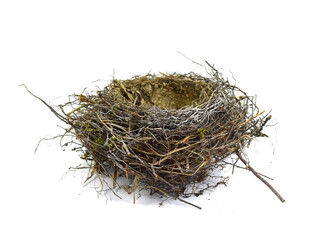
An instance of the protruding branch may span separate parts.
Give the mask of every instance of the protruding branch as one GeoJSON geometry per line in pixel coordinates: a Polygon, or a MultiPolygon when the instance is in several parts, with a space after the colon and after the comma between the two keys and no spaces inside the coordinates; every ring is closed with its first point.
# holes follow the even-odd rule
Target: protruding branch
{"type": "Polygon", "coordinates": [[[54,109],[53,108],[53,107],[48,104],[42,99],[34,94],[29,90],[25,84],[23,84],[19,85],[25,87],[29,94],[30,94],[34,97],[39,100],[49,108],[60,120],[66,123],[71,125],[71,124],[65,117],[60,114],[54,109]]]}
{"type": "Polygon", "coordinates": [[[243,163],[247,168],[248,169],[261,181],[275,194],[282,203],[285,202],[285,199],[273,188],[271,184],[267,181],[258,173],[250,166],[244,158],[239,150],[237,150],[236,153],[238,157],[243,163]]]}

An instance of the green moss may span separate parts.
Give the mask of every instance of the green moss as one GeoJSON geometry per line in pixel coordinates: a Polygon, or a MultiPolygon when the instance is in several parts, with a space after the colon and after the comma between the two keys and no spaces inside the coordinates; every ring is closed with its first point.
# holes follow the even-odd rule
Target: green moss
{"type": "Polygon", "coordinates": [[[105,144],[105,140],[100,137],[98,138],[97,138],[95,142],[99,145],[104,145],[105,144]]]}
{"type": "Polygon", "coordinates": [[[203,138],[207,133],[207,129],[205,128],[198,128],[197,131],[201,138],[203,138]]]}

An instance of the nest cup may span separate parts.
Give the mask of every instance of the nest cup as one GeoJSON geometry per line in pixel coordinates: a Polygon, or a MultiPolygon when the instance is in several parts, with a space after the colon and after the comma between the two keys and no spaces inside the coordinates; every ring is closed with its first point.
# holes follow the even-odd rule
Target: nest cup
{"type": "Polygon", "coordinates": [[[74,150],[81,152],[82,158],[87,161],[91,169],[90,179],[93,175],[102,176],[110,176],[113,180],[113,185],[108,187],[112,190],[118,186],[123,188],[129,193],[142,190],[149,190],[152,194],[156,193],[177,199],[194,195],[198,196],[208,189],[225,182],[225,178],[213,176],[213,170],[223,166],[225,159],[229,156],[240,152],[256,137],[267,136],[261,132],[266,123],[270,119],[269,115],[261,116],[263,112],[259,111],[252,98],[232,84],[213,68],[209,77],[204,77],[193,73],[185,74],[167,74],[136,76],[128,80],[113,80],[107,87],[94,93],[75,95],[73,100],[61,106],[63,113],[60,118],[71,126],[69,130],[80,144],[74,150]],[[119,185],[119,178],[129,178],[129,184],[119,185]],[[72,108],[68,113],[64,112],[66,108],[72,108]]]}

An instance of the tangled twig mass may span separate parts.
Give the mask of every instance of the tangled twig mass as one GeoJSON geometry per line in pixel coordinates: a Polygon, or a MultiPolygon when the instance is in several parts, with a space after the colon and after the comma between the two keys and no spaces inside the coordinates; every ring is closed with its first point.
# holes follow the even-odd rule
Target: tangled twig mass
{"type": "Polygon", "coordinates": [[[262,132],[271,117],[268,113],[259,110],[253,98],[227,80],[215,69],[211,67],[212,72],[208,78],[193,73],[185,74],[167,74],[136,76],[129,80],[115,80],[103,89],[93,93],[74,95],[70,101],[60,106],[61,112],[57,112],[50,106],[46,104],[59,118],[71,127],[66,131],[73,135],[79,144],[74,149],[80,152],[83,159],[88,162],[91,169],[90,178],[94,175],[111,177],[114,183],[111,187],[112,191],[118,184],[118,179],[122,177],[130,180],[129,185],[123,185],[124,189],[129,193],[145,189],[151,192],[174,198],[186,202],[181,198],[201,195],[206,189],[214,187],[221,183],[226,183],[226,178],[213,176],[213,169],[224,167],[224,160],[231,155],[241,159],[244,148],[248,146],[254,138],[267,136],[262,132]]]}

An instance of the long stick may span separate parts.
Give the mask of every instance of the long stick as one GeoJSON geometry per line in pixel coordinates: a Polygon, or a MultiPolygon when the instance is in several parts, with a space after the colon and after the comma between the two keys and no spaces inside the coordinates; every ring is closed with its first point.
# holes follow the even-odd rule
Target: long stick
{"type": "Polygon", "coordinates": [[[273,188],[269,182],[268,182],[249,165],[240,152],[241,151],[236,151],[236,153],[238,157],[249,170],[260,180],[277,196],[282,203],[285,202],[285,199],[273,188]]]}
{"type": "Polygon", "coordinates": [[[70,122],[63,116],[53,109],[53,107],[48,104],[42,99],[34,94],[29,90],[25,84],[24,84],[19,85],[25,87],[29,94],[30,94],[34,97],[39,100],[49,108],[60,120],[66,123],[71,125],[72,126],[74,125],[70,122]]]}

